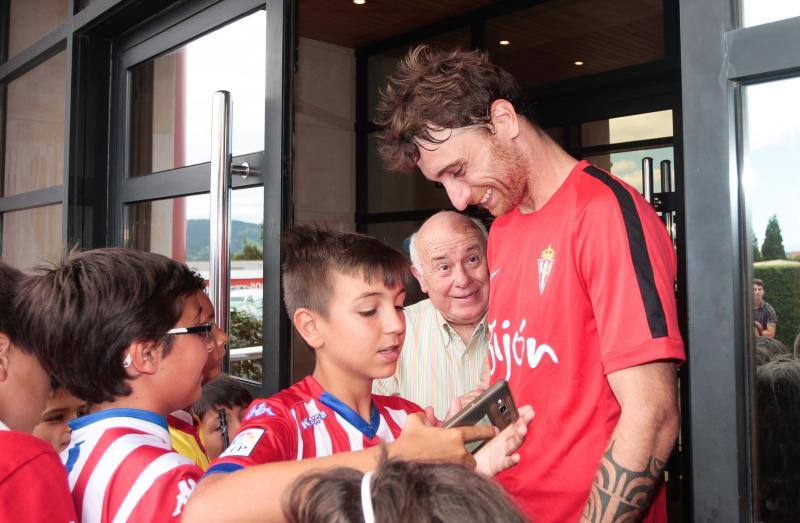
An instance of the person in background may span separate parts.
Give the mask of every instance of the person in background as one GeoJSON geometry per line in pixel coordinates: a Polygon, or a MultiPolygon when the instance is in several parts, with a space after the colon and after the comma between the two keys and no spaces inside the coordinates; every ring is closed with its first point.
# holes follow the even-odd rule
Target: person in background
{"type": "Polygon", "coordinates": [[[778,319],[775,311],[771,304],[763,300],[765,289],[762,279],[753,278],[754,298],[754,311],[756,335],[771,338],[775,336],[776,327],[778,319]]]}
{"type": "MultiPolygon", "coordinates": [[[[167,417],[167,421],[173,447],[175,451],[191,460],[204,471],[209,467],[209,459],[216,456],[209,455],[201,434],[200,421],[197,416],[191,413],[191,406],[171,412],[167,417]]],[[[220,375],[225,354],[225,348],[229,336],[217,326],[215,319],[215,311],[206,290],[199,290],[196,295],[201,308],[200,318],[202,323],[211,325],[210,343],[208,347],[208,359],[204,368],[202,383],[207,384],[220,375]]]]}
{"type": "Polygon", "coordinates": [[[488,354],[489,330],[486,319],[489,295],[489,276],[486,253],[487,234],[481,223],[457,212],[442,211],[427,219],[411,238],[409,246],[412,273],[429,298],[405,307],[406,333],[396,372],[391,377],[374,381],[373,390],[376,394],[398,395],[420,405],[432,405],[437,418],[444,419],[452,408],[453,399],[487,387],[480,377],[488,378],[488,354]]]}
{"type": "Polygon", "coordinates": [[[40,421],[33,430],[33,435],[49,442],[59,454],[69,445],[72,430],[68,423],[74,419],[87,413],[87,403],[71,394],[67,389],[61,386],[54,380],[52,386],[52,391],[48,400],[40,421]]]}
{"type": "Polygon", "coordinates": [[[415,522],[422,523],[452,522],[465,523],[525,523],[525,519],[500,487],[488,478],[457,465],[423,463],[392,459],[380,464],[374,472],[365,473],[356,469],[344,467],[326,471],[309,473],[298,479],[284,498],[284,516],[289,523],[372,523],[376,522],[387,523],[415,522]]]}
{"type": "Polygon", "coordinates": [[[201,399],[193,405],[192,410],[194,414],[199,420],[199,434],[207,452],[209,459],[215,459],[223,452],[238,432],[246,409],[253,400],[252,394],[241,382],[229,376],[223,374],[205,384],[202,388],[201,399]]]}
{"type": "Polygon", "coordinates": [[[0,521],[69,523],[76,521],[75,511],[69,491],[66,473],[53,447],[47,442],[30,434],[40,420],[51,391],[50,378],[38,350],[21,344],[18,337],[19,324],[13,305],[23,274],[0,260],[0,521]]]}

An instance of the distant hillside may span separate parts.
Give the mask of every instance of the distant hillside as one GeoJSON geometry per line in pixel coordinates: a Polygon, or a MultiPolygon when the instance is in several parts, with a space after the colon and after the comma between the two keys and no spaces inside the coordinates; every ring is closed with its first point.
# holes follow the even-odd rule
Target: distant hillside
{"type": "MultiPolygon", "coordinates": [[[[197,261],[208,260],[209,256],[209,220],[205,219],[194,219],[187,221],[187,249],[186,257],[187,261],[197,261]]],[[[245,239],[246,239],[262,248],[262,225],[238,221],[232,221],[231,240],[231,252],[232,254],[242,251],[245,239]]]]}

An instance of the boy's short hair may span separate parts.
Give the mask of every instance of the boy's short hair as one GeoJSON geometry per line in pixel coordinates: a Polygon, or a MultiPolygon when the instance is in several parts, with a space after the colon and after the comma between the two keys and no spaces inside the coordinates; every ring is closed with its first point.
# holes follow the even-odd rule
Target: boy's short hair
{"type": "Polygon", "coordinates": [[[300,308],[307,308],[327,317],[329,301],[333,293],[333,273],[337,272],[351,277],[360,276],[369,284],[378,279],[388,288],[406,284],[410,276],[409,262],[405,255],[374,238],[363,234],[331,231],[320,227],[296,226],[286,231],[283,236],[284,263],[282,267],[284,300],[287,312],[291,316],[300,308]]]}
{"type": "Polygon", "coordinates": [[[207,411],[223,407],[233,408],[234,407],[246,407],[253,401],[253,397],[249,390],[241,383],[237,380],[227,375],[220,375],[202,387],[202,394],[200,399],[193,405],[192,409],[195,415],[202,419],[207,411]]]}
{"type": "Polygon", "coordinates": [[[780,357],[790,355],[792,354],[791,350],[780,341],[776,339],[762,336],[755,336],[755,355],[756,365],[759,366],[780,357]]]}
{"type": "Polygon", "coordinates": [[[762,279],[756,278],[754,278],[753,281],[753,285],[757,285],[763,288],[764,288],[764,284],[762,279]]]}
{"type": "Polygon", "coordinates": [[[183,264],[158,254],[120,248],[107,248],[81,252],[73,249],[56,265],[40,267],[41,274],[26,279],[20,287],[15,309],[19,323],[18,333],[22,344],[29,347],[41,355],[45,367],[75,396],[92,403],[106,402],[131,393],[123,363],[127,348],[134,342],[163,343],[164,354],[169,354],[174,336],[167,336],[165,332],[174,327],[183,312],[183,298],[203,289],[203,282],[183,264]]]}
{"type": "MultiPolygon", "coordinates": [[[[23,273],[17,269],[0,260],[0,332],[4,333],[12,342],[16,344],[16,334],[18,322],[15,320],[12,311],[13,303],[18,291],[19,286],[24,277],[23,273]]],[[[24,346],[20,346],[20,350],[26,350],[24,346]]]]}

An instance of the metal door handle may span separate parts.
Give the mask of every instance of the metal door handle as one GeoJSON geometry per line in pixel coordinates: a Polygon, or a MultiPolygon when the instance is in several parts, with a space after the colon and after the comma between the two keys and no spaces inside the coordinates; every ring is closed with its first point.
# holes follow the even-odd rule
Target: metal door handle
{"type": "Polygon", "coordinates": [[[644,157],[642,160],[642,184],[643,190],[642,192],[645,199],[650,203],[652,203],[653,186],[653,158],[649,157],[644,157]]]}
{"type": "Polygon", "coordinates": [[[230,309],[230,235],[231,223],[230,210],[231,188],[231,165],[232,161],[230,124],[231,120],[231,102],[230,93],[226,91],[217,91],[212,96],[211,160],[210,165],[210,239],[209,249],[210,261],[209,282],[210,290],[209,294],[216,313],[216,321],[220,329],[228,333],[230,309]]]}

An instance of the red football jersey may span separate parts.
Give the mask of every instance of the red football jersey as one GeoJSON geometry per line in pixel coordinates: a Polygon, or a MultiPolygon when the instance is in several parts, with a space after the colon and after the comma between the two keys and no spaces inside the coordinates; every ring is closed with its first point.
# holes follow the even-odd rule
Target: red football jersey
{"type": "MultiPolygon", "coordinates": [[[[492,382],[506,378],[517,404],[531,404],[537,413],[521,450],[522,463],[500,474],[497,479],[510,492],[529,517],[539,523],[576,521],[586,503],[594,475],[621,413],[605,375],[630,367],[662,359],[683,361],[685,357],[678,326],[674,288],[676,261],[673,245],[656,213],[634,188],[584,161],[577,164],[560,188],[541,209],[525,215],[517,209],[496,219],[490,231],[488,252],[491,280],[488,319],[493,334],[489,353],[492,382]]],[[[663,515],[663,487],[650,516],[663,515]]]]}
{"type": "Polygon", "coordinates": [[[324,391],[319,383],[310,375],[299,382],[267,399],[258,399],[252,402],[247,411],[240,429],[228,448],[209,467],[207,474],[234,471],[246,466],[271,462],[295,460],[328,456],[335,453],[360,450],[393,441],[398,437],[409,414],[423,411],[417,405],[400,397],[372,395],[372,417],[369,424],[349,407],[332,395],[324,391]]]}
{"type": "Polygon", "coordinates": [[[77,521],[75,511],[68,488],[66,471],[54,450],[50,444],[32,435],[0,428],[0,507],[0,521],[65,523],[77,521]]]}

